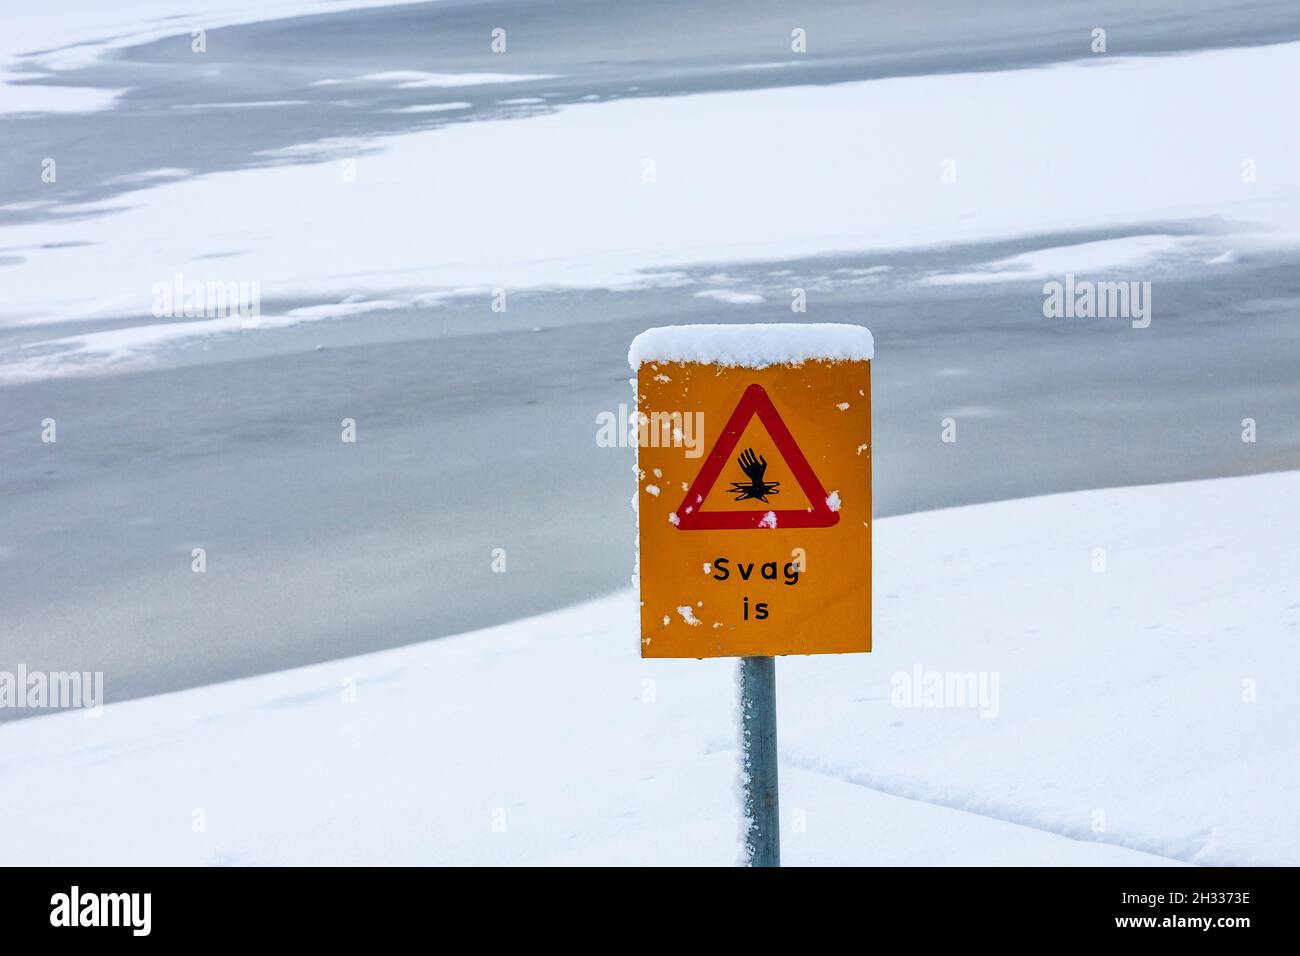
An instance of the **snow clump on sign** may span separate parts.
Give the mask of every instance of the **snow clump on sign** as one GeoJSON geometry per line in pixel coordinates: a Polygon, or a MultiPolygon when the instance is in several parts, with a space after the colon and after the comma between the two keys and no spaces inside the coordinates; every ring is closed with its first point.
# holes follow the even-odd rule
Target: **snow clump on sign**
{"type": "Polygon", "coordinates": [[[858,361],[871,359],[875,353],[872,333],[863,326],[825,323],[783,324],[692,325],[669,326],[648,329],[633,340],[629,352],[629,363],[634,370],[647,363],[696,363],[757,369],[777,365],[795,365],[810,361],[858,361]]]}

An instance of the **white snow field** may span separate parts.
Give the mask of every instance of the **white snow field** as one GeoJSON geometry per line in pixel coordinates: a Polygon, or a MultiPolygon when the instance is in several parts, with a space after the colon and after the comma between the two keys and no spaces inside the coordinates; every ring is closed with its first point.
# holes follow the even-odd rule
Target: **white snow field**
{"type": "MultiPolygon", "coordinates": [[[[875,531],[875,652],[865,655],[781,659],[778,665],[784,859],[787,864],[1300,864],[1300,700],[1291,687],[1300,668],[1300,471],[1242,478],[1064,494],[881,519],[875,531]],[[997,675],[993,707],[896,707],[897,677],[923,671],[997,675]]],[[[733,661],[641,661],[631,591],[543,616],[425,644],[106,707],[98,719],[68,712],[0,726],[0,863],[51,864],[733,864],[738,852],[733,661]]]]}
{"type": "MultiPolygon", "coordinates": [[[[1184,223],[1201,241],[1112,243],[1106,261],[1176,257],[1196,268],[1225,249],[1300,242],[1300,126],[1278,121],[1276,92],[1294,87],[1300,74],[1300,43],[1149,58],[1106,57],[1038,69],[894,78],[861,82],[571,105],[527,118],[483,121],[377,139],[331,142],[280,157],[292,164],[227,172],[148,186],[110,200],[62,210],[77,215],[0,228],[0,246],[22,256],[10,266],[0,322],[48,323],[90,316],[150,316],[155,285],[183,272],[188,283],[260,282],[263,302],[290,296],[332,302],[359,296],[426,297],[496,288],[618,288],[674,279],[674,269],[699,262],[733,262],[972,241],[1123,224],[1184,223]],[[410,242],[410,223],[420,223],[420,242],[410,242]]],[[[0,355],[0,379],[10,381],[124,365],[175,339],[139,336],[128,328],[95,342],[53,336],[0,355]]],[[[184,332],[196,336],[263,332],[190,322],[184,332]]],[[[1032,275],[1034,261],[993,267],[1032,275]]]]}

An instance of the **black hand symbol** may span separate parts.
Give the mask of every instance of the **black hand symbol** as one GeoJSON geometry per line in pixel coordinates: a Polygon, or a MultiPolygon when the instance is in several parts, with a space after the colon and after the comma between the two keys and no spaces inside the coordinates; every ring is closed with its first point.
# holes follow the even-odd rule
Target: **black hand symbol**
{"type": "Polygon", "coordinates": [[[768,496],[778,493],[779,482],[765,482],[767,463],[764,457],[756,456],[751,447],[747,448],[739,457],[737,461],[742,471],[750,481],[746,482],[731,482],[731,490],[736,501],[756,499],[764,502],[768,502],[768,496]]]}
{"type": "Polygon", "coordinates": [[[752,484],[762,486],[767,466],[765,458],[760,456],[756,457],[752,449],[746,449],[737,460],[744,474],[750,479],[752,484]]]}

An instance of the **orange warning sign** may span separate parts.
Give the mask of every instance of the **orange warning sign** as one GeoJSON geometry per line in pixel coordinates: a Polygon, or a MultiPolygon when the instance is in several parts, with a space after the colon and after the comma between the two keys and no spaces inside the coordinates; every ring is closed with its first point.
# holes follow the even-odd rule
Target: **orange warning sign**
{"type": "Polygon", "coordinates": [[[761,656],[869,651],[871,646],[871,440],[869,359],[812,360],[756,368],[691,361],[642,360],[636,371],[639,576],[642,653],[645,657],[761,656]]]}
{"type": "MultiPolygon", "coordinates": [[[[678,530],[702,529],[713,530],[770,527],[828,527],[838,522],[839,514],[828,506],[826,492],[762,386],[756,383],[749,386],[724,427],[721,435],[676,512],[678,530]],[[705,511],[700,507],[729,460],[751,418],[756,414],[810,503],[806,508],[752,508],[746,511],[705,511]]],[[[763,480],[767,465],[765,457],[755,455],[748,447],[737,461],[748,481],[731,483],[731,492],[737,492],[736,501],[751,500],[769,504],[769,497],[779,494],[779,482],[763,480]]]]}

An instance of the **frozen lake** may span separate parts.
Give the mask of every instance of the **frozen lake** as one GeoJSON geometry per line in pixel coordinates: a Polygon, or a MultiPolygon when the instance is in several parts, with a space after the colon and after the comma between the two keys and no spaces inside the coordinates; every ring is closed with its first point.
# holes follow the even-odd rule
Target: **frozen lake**
{"type": "MultiPolygon", "coordinates": [[[[1055,322],[1042,318],[1042,278],[948,285],[928,281],[1036,250],[1145,235],[1202,236],[1235,248],[1232,223],[1129,219],[1119,210],[1112,228],[1068,229],[1052,220],[1020,238],[911,249],[692,265],[673,282],[621,289],[536,289],[513,293],[506,314],[492,313],[480,294],[178,345],[118,374],[51,377],[0,384],[0,667],[104,670],[110,702],[469,631],[611,592],[627,584],[632,562],[631,450],[596,446],[596,416],[630,402],[626,344],[649,325],[701,321],[791,321],[790,289],[811,289],[810,321],[863,323],[874,331],[875,499],[878,516],[1064,491],[1300,468],[1300,277],[1295,256],[1279,248],[1114,271],[1114,278],[1156,279],[1155,319],[1146,330],[1123,321],[1055,322]],[[58,421],[58,443],[39,441],[44,418],[58,421]],[[340,442],[341,419],[357,421],[357,443],[340,442]],[[207,573],[191,573],[191,550],[206,549],[207,573]],[[958,441],[940,442],[941,421],[955,419],[958,441]],[[491,572],[494,548],[506,550],[507,573],[491,572]],[[1258,441],[1241,441],[1244,418],[1258,422],[1258,441]]],[[[120,201],[147,171],[176,170],[176,181],[293,162],[266,152],[330,141],[533,115],[576,103],[1040,66],[1086,56],[1090,28],[1104,26],[1115,54],[1139,56],[1296,40],[1300,22],[1293,5],[1129,4],[997,3],[1001,15],[920,3],[881,4],[867,20],[857,3],[822,2],[798,14],[816,58],[790,63],[785,4],[746,4],[745,19],[687,4],[472,4],[447,1],[210,30],[202,73],[193,70],[188,36],[153,42],[58,77],[58,83],[129,90],[106,112],[0,115],[0,282],[34,252],[5,241],[5,228],[92,216],[77,204],[120,201]],[[354,83],[355,77],[412,70],[456,76],[501,70],[486,38],[498,19],[510,25],[509,72],[547,78],[463,86],[354,83]],[[42,156],[59,157],[59,182],[43,185],[32,176],[42,156]]],[[[0,356],[30,342],[155,322],[144,312],[66,322],[13,315],[0,324],[0,356]]],[[[406,223],[399,207],[385,213],[417,249],[437,224],[406,223]]],[[[267,312],[317,304],[304,298],[266,302],[267,312]]],[[[57,304],[60,284],[36,292],[57,304]]],[[[271,238],[293,223],[266,221],[271,238]]],[[[239,250],[213,246],[212,260],[239,250]]]]}

